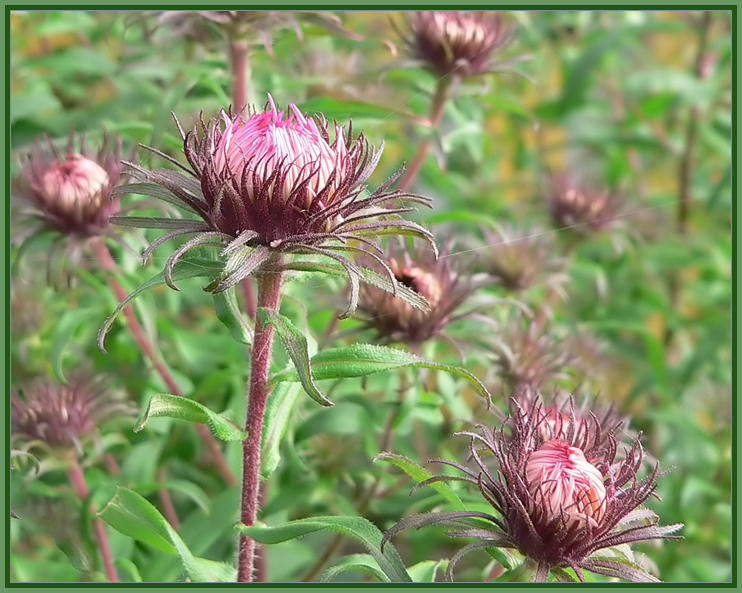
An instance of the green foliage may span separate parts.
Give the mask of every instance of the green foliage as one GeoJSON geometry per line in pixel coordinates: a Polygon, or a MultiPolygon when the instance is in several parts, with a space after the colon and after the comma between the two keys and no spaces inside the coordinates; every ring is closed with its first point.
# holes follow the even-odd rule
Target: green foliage
{"type": "MultiPolygon", "coordinates": [[[[684,522],[683,541],[616,551],[605,562],[630,562],[668,582],[717,582],[731,579],[732,528],[731,300],[732,112],[730,14],[713,11],[700,77],[695,64],[702,28],[702,11],[506,11],[516,33],[497,60],[529,56],[506,72],[460,81],[446,104],[438,127],[428,125],[435,75],[413,64],[388,22],[402,17],[387,11],[339,11],[344,27],[363,36],[364,42],[342,37],[300,19],[301,40],[291,28],[272,30],[272,53],[251,42],[248,94],[259,107],[269,91],[283,107],[290,102],[352,125],[374,145],[385,142],[385,152],[367,184],[372,191],[405,162],[410,166],[423,138],[431,148],[409,191],[433,198],[434,208],[402,214],[432,230],[438,243],[455,240],[450,262],[462,265],[465,279],[485,271],[495,246],[483,244],[480,225],[516,225],[553,241],[547,253],[563,258],[559,266],[520,291],[496,284],[480,288],[455,314],[477,313],[448,323],[444,335],[418,347],[377,342],[374,332],[353,318],[337,320],[348,299],[347,272],[341,264],[313,253],[290,258],[280,314],[261,311],[261,323],[274,325],[277,337],[262,442],[262,524],[247,529],[265,545],[268,580],[293,583],[314,572],[314,581],[441,582],[448,561],[461,547],[438,530],[409,530],[379,551],[380,534],[405,516],[434,509],[492,511],[470,483],[437,482],[409,491],[429,476],[428,459],[468,459],[467,440],[450,436],[475,424],[497,425],[511,387],[493,352],[493,340],[514,348],[505,331],[517,308],[547,319],[544,332],[567,337],[550,348],[572,356],[542,387],[546,395],[563,389],[614,404],[644,436],[643,447],[663,467],[676,468],[658,482],[660,500],[650,504],[664,524],[684,522]],[[547,172],[576,171],[622,197],[616,224],[601,233],[553,226],[545,202],[547,172]],[[687,218],[680,231],[678,199],[684,183],[690,200],[687,218]],[[343,542],[324,566],[315,566],[339,532],[343,542]],[[685,182],[680,171],[689,151],[691,165],[685,182]],[[694,124],[695,147],[686,143],[694,124]]],[[[91,440],[80,457],[91,500],[103,519],[122,582],[233,581],[240,488],[228,486],[192,423],[208,423],[234,475],[242,469],[243,421],[254,321],[247,316],[242,286],[224,288],[230,272],[255,264],[248,251],[234,253],[227,270],[216,249],[198,248],[172,270],[180,292],[171,291],[161,270],[183,237],[161,244],[142,266],[141,251],[183,217],[180,201],[156,184],[124,182],[121,206],[147,228],[113,227],[125,246],[107,239],[121,285],[131,293],[120,305],[91,249],[48,231],[31,232],[39,221],[25,217],[21,192],[12,184],[10,375],[15,389],[43,376],[63,381],[80,368],[103,375],[143,413],[134,432],[129,418],[91,440]],[[188,398],[174,397],[119,315],[132,305],[148,341],[188,398]],[[178,523],[170,522],[163,494],[170,499],[178,523]]],[[[10,17],[10,101],[11,175],[17,175],[21,158],[43,134],[64,154],[69,129],[85,134],[90,148],[98,148],[104,130],[122,135],[124,159],[173,171],[169,163],[136,146],[146,143],[182,161],[182,141],[169,116],[172,109],[187,130],[232,102],[229,55],[216,27],[202,42],[124,11],[14,11],[10,17]]],[[[72,493],[64,465],[38,443],[12,442],[12,582],[106,581],[96,547],[91,511],[72,493]]],[[[456,565],[457,581],[523,582],[534,572],[517,551],[484,547],[456,565]]],[[[388,275],[357,260],[361,281],[389,293],[396,290],[388,275]]],[[[415,312],[430,306],[411,286],[397,282],[397,296],[415,312]]],[[[577,575],[569,569],[553,571],[549,579],[572,582],[577,575]]],[[[192,192],[199,181],[182,175],[192,192]]],[[[613,580],[590,574],[591,583],[613,580]]]]}

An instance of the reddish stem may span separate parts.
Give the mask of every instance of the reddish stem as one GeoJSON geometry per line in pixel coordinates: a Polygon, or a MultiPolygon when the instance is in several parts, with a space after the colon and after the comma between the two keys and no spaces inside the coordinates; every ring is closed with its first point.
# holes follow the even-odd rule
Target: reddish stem
{"type": "MultiPolygon", "coordinates": [[[[91,503],[90,509],[94,516],[93,523],[95,534],[99,547],[107,577],[109,582],[120,582],[114,566],[111,552],[104,526],[102,520],[95,515],[96,511],[91,503]]],[[[87,497],[89,492],[82,469],[77,461],[73,461],[71,466],[68,469],[68,476],[80,500],[84,502],[87,497]]]]}
{"type": "MultiPolygon", "coordinates": [[[[243,477],[241,507],[241,522],[249,527],[255,523],[259,506],[260,466],[261,444],[265,407],[269,393],[268,381],[274,332],[274,325],[263,325],[257,315],[255,321],[255,331],[252,348],[248,397],[245,427],[248,436],[243,442],[243,477]]],[[[258,307],[276,312],[279,306],[282,281],[282,272],[264,272],[258,276],[258,307]]],[[[255,556],[255,541],[245,535],[240,535],[239,548],[238,582],[251,582],[253,578],[253,571],[255,556]]],[[[276,262],[274,269],[280,270],[280,262],[276,262]]]]}
{"type": "Polygon", "coordinates": [[[243,39],[232,39],[229,43],[230,60],[232,72],[232,107],[235,113],[240,113],[247,106],[248,100],[248,69],[249,65],[248,58],[249,47],[247,41],[243,39]]]}
{"type": "Polygon", "coordinates": [[[111,453],[105,453],[103,456],[103,460],[106,467],[111,475],[120,475],[120,468],[116,460],[111,453]]]}
{"type": "MultiPolygon", "coordinates": [[[[452,76],[447,76],[438,80],[436,88],[430,108],[429,117],[431,132],[438,126],[442,117],[449,90],[452,80],[452,76]]],[[[399,191],[406,191],[415,179],[425,160],[432,144],[432,134],[428,134],[421,142],[408,170],[402,178],[398,186],[399,191]]]]}
{"type": "MultiPolygon", "coordinates": [[[[179,532],[180,526],[180,522],[169,492],[165,487],[158,490],[158,495],[160,499],[164,514],[168,521],[175,530],[179,532]]],[[[158,470],[157,480],[162,484],[167,481],[167,476],[166,469],[163,467],[158,470]]]]}
{"type": "MultiPolygon", "coordinates": [[[[148,340],[144,330],[140,324],[132,307],[127,305],[123,311],[132,334],[144,355],[152,364],[165,383],[172,394],[182,396],[182,392],[167,368],[154,351],[148,340]]],[[[119,301],[123,300],[128,294],[115,277],[118,268],[110,252],[102,239],[97,237],[91,241],[91,245],[102,267],[107,273],[108,281],[119,301]]],[[[206,426],[202,424],[196,424],[196,429],[223,477],[230,486],[238,484],[236,478],[229,467],[218,445],[206,426]]]]}

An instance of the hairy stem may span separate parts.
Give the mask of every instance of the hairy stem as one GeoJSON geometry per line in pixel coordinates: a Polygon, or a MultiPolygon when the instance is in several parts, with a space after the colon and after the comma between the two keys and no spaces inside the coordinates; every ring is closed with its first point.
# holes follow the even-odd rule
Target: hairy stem
{"type": "MultiPolygon", "coordinates": [[[[435,92],[433,96],[429,113],[429,119],[431,132],[435,130],[439,124],[443,114],[445,105],[453,79],[453,76],[446,76],[438,80],[435,92]]],[[[433,141],[432,135],[428,134],[421,142],[415,155],[407,171],[399,183],[398,190],[405,191],[410,187],[420,170],[427,156],[433,141]]]]}
{"type": "MultiPolygon", "coordinates": [[[[169,370],[156,354],[134,312],[133,307],[130,305],[125,307],[123,312],[130,330],[144,356],[149,360],[169,389],[174,395],[182,396],[182,392],[169,370]]],[[[102,238],[97,237],[90,242],[94,252],[101,266],[107,273],[107,279],[119,302],[127,296],[127,292],[115,278],[118,268],[102,238]]],[[[219,446],[205,425],[196,423],[196,428],[210,455],[226,482],[230,485],[237,485],[237,479],[229,467],[223,455],[219,446]]]]}
{"type": "MultiPolygon", "coordinates": [[[[111,552],[103,521],[96,516],[93,520],[93,526],[101,555],[106,575],[109,582],[119,582],[119,578],[115,569],[111,552]]],[[[89,493],[83,471],[76,459],[68,469],[68,476],[80,500],[84,502],[89,493]]],[[[94,517],[96,511],[92,504],[89,506],[94,517]]]]}
{"type": "MultiPolygon", "coordinates": [[[[260,468],[261,444],[265,409],[269,390],[268,383],[274,332],[273,325],[263,325],[256,314],[255,319],[255,331],[252,348],[245,429],[248,435],[243,442],[243,473],[241,507],[241,522],[248,526],[253,525],[256,519],[259,507],[260,468]]],[[[258,277],[258,306],[275,312],[279,309],[281,288],[283,276],[281,271],[273,272],[262,272],[258,277]]],[[[239,538],[238,582],[251,582],[253,578],[256,542],[243,534],[239,538]]],[[[270,268],[280,271],[280,261],[274,261],[270,268]]]]}

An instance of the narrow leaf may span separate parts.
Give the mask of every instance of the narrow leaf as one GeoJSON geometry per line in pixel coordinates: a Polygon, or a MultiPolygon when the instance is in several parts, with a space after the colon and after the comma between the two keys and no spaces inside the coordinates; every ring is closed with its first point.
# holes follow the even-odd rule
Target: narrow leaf
{"type": "Polygon", "coordinates": [[[123,226],[141,228],[168,229],[192,229],[196,231],[208,230],[209,228],[203,220],[172,218],[150,217],[128,216],[112,216],[109,221],[116,225],[123,226]]]}
{"type": "MultiPolygon", "coordinates": [[[[420,482],[432,476],[430,472],[404,456],[387,452],[382,452],[374,458],[374,462],[378,460],[386,461],[395,465],[401,469],[416,481],[420,482]]],[[[449,485],[443,482],[436,482],[429,485],[440,494],[457,510],[464,510],[464,506],[458,495],[453,491],[449,485]]]]}
{"type": "Polygon", "coordinates": [[[239,342],[248,345],[252,343],[253,335],[253,328],[247,318],[242,312],[238,304],[234,290],[226,290],[213,295],[214,305],[216,314],[220,321],[227,327],[234,338],[239,342]]]}
{"type": "Polygon", "coordinates": [[[335,405],[322,394],[315,384],[310,365],[307,340],[301,331],[293,325],[288,318],[266,308],[257,309],[260,322],[264,325],[273,325],[278,335],[294,364],[296,376],[303,386],[306,393],[321,405],[330,406],[335,405]]]}
{"type": "Polygon", "coordinates": [[[362,517],[344,516],[323,516],[297,520],[271,527],[263,526],[254,526],[250,527],[238,523],[237,528],[243,533],[261,543],[272,544],[293,539],[326,529],[334,530],[349,536],[359,541],[365,546],[387,576],[391,582],[413,582],[398,553],[392,545],[387,544],[382,554],[381,549],[382,534],[375,525],[362,517]]]}
{"type": "MultiPolygon", "coordinates": [[[[311,376],[316,380],[360,377],[380,372],[407,367],[429,368],[442,371],[462,377],[470,383],[477,393],[491,402],[491,395],[483,383],[469,371],[463,368],[424,359],[412,353],[383,346],[359,343],[344,347],[327,349],[316,354],[311,361],[311,376]]],[[[295,369],[278,372],[270,381],[275,384],[285,381],[304,381],[295,369]]]]}
{"type": "Polygon", "coordinates": [[[333,566],[327,569],[323,574],[320,580],[322,582],[330,582],[338,575],[344,572],[355,571],[364,572],[373,576],[381,582],[391,582],[380,568],[374,557],[368,554],[353,554],[344,557],[333,566]]]}
{"type": "Polygon", "coordinates": [[[118,487],[113,497],[98,514],[100,518],[121,533],[165,552],[178,555],[190,579],[199,582],[215,582],[228,580],[224,577],[233,577],[233,571],[225,570],[226,565],[195,557],[174,529],[152,504],[134,491],[123,487],[118,487]]]}
{"type": "Polygon", "coordinates": [[[247,434],[230,420],[221,415],[215,413],[205,406],[193,400],[179,396],[167,394],[157,394],[152,397],[135,425],[134,432],[142,430],[150,418],[157,417],[167,417],[208,424],[215,436],[226,441],[243,440],[247,434]]]}
{"type": "Polygon", "coordinates": [[[286,432],[293,408],[301,392],[301,386],[297,383],[285,383],[276,387],[268,399],[264,418],[261,454],[261,473],[264,478],[270,475],[278,466],[280,459],[280,445],[286,432]]]}
{"type": "MultiPolygon", "coordinates": [[[[110,316],[106,319],[98,334],[98,344],[101,350],[106,351],[104,343],[106,335],[110,329],[113,323],[122,310],[133,300],[144,291],[155,286],[165,283],[164,272],[160,272],[141,284],[124,298],[117,306],[110,316]]],[[[206,260],[195,260],[182,260],[177,263],[173,271],[173,278],[178,280],[187,278],[211,276],[221,270],[221,265],[217,262],[206,260]]]]}
{"type": "MultiPolygon", "coordinates": [[[[423,311],[429,311],[430,307],[426,300],[414,291],[399,282],[393,284],[388,276],[380,274],[362,266],[356,266],[363,281],[392,294],[396,294],[396,296],[412,306],[423,311]]],[[[297,271],[318,272],[338,277],[347,278],[347,273],[342,265],[326,262],[304,261],[295,261],[286,264],[286,269],[292,269],[297,271]]]]}

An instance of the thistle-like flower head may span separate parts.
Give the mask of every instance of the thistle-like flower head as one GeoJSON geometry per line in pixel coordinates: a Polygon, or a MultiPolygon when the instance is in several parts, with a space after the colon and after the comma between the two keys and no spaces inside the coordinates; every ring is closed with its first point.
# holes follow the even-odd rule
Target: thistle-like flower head
{"type": "Polygon", "coordinates": [[[546,198],[550,214],[555,225],[559,227],[572,227],[578,232],[584,234],[603,230],[615,223],[619,208],[619,201],[617,196],[609,190],[598,190],[585,183],[565,174],[557,174],[551,176],[547,184],[546,198]]]}
{"type": "Polygon", "coordinates": [[[96,438],[99,427],[104,423],[118,416],[130,414],[132,410],[128,404],[108,388],[103,377],[90,378],[81,374],[70,379],[67,386],[48,380],[40,380],[17,392],[11,392],[11,426],[12,438],[27,441],[41,441],[56,453],[63,454],[72,450],[82,451],[82,445],[87,439],[96,438]]]}
{"type": "Polygon", "coordinates": [[[503,25],[501,12],[495,11],[436,11],[426,10],[409,12],[406,19],[407,32],[401,35],[411,54],[422,62],[437,75],[443,76],[453,74],[464,77],[486,73],[491,67],[490,60],[494,52],[510,40],[510,33],[503,25]]]}
{"type": "Polygon", "coordinates": [[[261,40],[268,53],[272,51],[272,31],[283,28],[292,28],[299,39],[303,37],[299,21],[303,20],[318,24],[334,33],[355,39],[361,37],[343,28],[339,17],[330,11],[248,10],[166,10],[162,11],[142,11],[134,14],[134,21],[154,17],[154,28],[167,28],[175,34],[184,36],[202,43],[214,37],[213,32],[219,32],[231,39],[261,40]]]}
{"type": "Polygon", "coordinates": [[[564,282],[564,274],[560,272],[562,261],[558,256],[550,234],[538,229],[522,230],[512,227],[501,225],[495,228],[482,227],[482,231],[487,247],[483,252],[482,261],[485,271],[507,290],[517,292],[527,289],[540,282],[557,289],[564,282]]]}
{"type": "Polygon", "coordinates": [[[563,369],[572,362],[572,355],[553,332],[545,331],[542,325],[526,318],[522,313],[516,312],[509,321],[501,326],[501,331],[488,336],[487,341],[493,352],[497,371],[508,387],[511,393],[532,392],[539,389],[548,379],[561,377],[563,369]]]}
{"type": "Polygon", "coordinates": [[[442,248],[440,258],[428,249],[408,250],[405,245],[390,244],[383,259],[387,262],[397,281],[425,299],[429,306],[429,310],[421,310],[386,292],[368,285],[362,286],[359,304],[366,325],[374,329],[381,339],[412,344],[419,344],[441,333],[449,323],[457,318],[456,311],[472,293],[474,284],[458,266],[456,258],[450,257],[451,245],[447,244],[442,248]]]}
{"type": "Polygon", "coordinates": [[[84,238],[104,234],[108,231],[110,217],[119,210],[119,199],[111,192],[119,180],[121,168],[120,161],[121,143],[118,137],[112,140],[105,135],[99,152],[93,153],[87,148],[83,136],[79,141],[79,148],[75,146],[75,135],[71,132],[65,153],[61,155],[50,140],[46,148],[38,141],[29,153],[21,162],[22,168],[20,183],[21,192],[34,206],[45,225],[61,233],[84,238]]]}
{"type": "Polygon", "coordinates": [[[480,432],[461,433],[471,438],[470,455],[476,466],[473,470],[457,462],[438,460],[463,472],[464,477],[434,476],[423,483],[456,478],[476,485],[484,499],[493,507],[495,514],[472,511],[419,514],[404,519],[385,534],[385,541],[403,529],[438,523],[458,526],[457,530],[447,534],[457,537],[474,537],[478,540],[466,546],[452,558],[447,572],[450,579],[457,560],[476,548],[493,547],[515,548],[537,565],[534,580],[545,581],[551,569],[563,577],[565,568],[573,569],[578,579],[584,580],[583,570],[633,581],[657,581],[634,561],[630,552],[616,557],[602,550],[624,544],[653,539],[673,539],[681,524],[659,526],[657,515],[639,506],[655,493],[659,472],[657,466],[643,480],[636,476],[642,465],[643,450],[637,439],[619,455],[615,433],[620,425],[602,427],[596,415],[585,416],[579,437],[572,412],[568,422],[555,430],[548,429],[549,419],[538,398],[526,409],[513,400],[510,414],[502,426],[493,428],[480,426],[480,432]]]}
{"type": "MultiPolygon", "coordinates": [[[[348,312],[355,308],[361,270],[346,254],[359,254],[378,261],[382,250],[372,239],[378,236],[398,233],[424,238],[435,249],[431,233],[419,225],[399,218],[409,207],[383,207],[401,199],[424,204],[430,202],[423,197],[389,189],[401,174],[401,169],[375,191],[365,194],[365,183],[378,163],[383,150],[370,147],[362,133],[354,137],[351,124],[347,129],[336,122],[330,126],[323,115],[306,116],[294,104],[286,111],[279,109],[270,96],[264,111],[249,111],[244,117],[223,111],[207,123],[202,120],[187,134],[179,126],[189,167],[154,149],[150,149],[184,170],[187,174],[165,169],[147,170],[132,164],[134,178],[146,184],[137,184],[137,191],[163,198],[163,188],[169,200],[189,209],[202,220],[119,218],[116,223],[175,229],[154,242],[144,253],[144,259],[166,240],[179,235],[199,233],[172,254],[165,266],[165,280],[173,287],[172,271],[177,261],[190,249],[202,244],[222,244],[221,256],[229,255],[222,274],[207,289],[217,292],[225,290],[251,274],[263,271],[262,265],[279,255],[291,253],[312,254],[327,257],[342,265],[353,285],[353,297],[348,312]]],[[[387,286],[396,286],[392,274],[388,273],[387,286]]]]}

